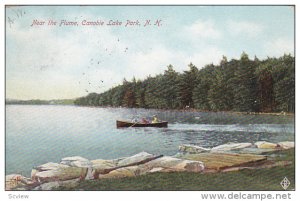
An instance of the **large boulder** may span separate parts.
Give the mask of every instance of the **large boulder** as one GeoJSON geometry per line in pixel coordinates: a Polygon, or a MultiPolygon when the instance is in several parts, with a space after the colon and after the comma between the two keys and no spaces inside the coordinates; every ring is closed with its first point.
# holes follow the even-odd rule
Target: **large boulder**
{"type": "Polygon", "coordinates": [[[132,166],[128,167],[125,167],[121,168],[111,171],[107,174],[101,174],[99,175],[99,179],[108,178],[115,178],[132,177],[137,176],[141,174],[140,171],[141,170],[139,166],[132,166]]]}
{"type": "Polygon", "coordinates": [[[222,170],[222,172],[227,172],[238,171],[246,169],[261,169],[277,167],[284,167],[292,164],[292,162],[290,161],[270,161],[270,160],[263,163],[259,164],[256,166],[247,166],[231,167],[227,168],[222,170]]]}
{"type": "Polygon", "coordinates": [[[95,179],[100,178],[124,177],[126,175],[130,176],[128,175],[134,176],[141,173],[141,172],[145,172],[141,165],[157,158],[162,156],[156,156],[152,154],[150,154],[146,152],[142,152],[135,155],[128,157],[119,159],[111,160],[100,160],[102,159],[94,160],[92,162],[93,176],[95,179]],[[134,168],[131,167],[139,167],[137,171],[136,172],[134,168]],[[138,170],[139,173],[137,173],[138,170]]]}
{"type": "Polygon", "coordinates": [[[211,152],[228,152],[242,149],[254,146],[250,143],[227,143],[229,144],[225,144],[214,147],[211,150],[211,152]]]}
{"type": "Polygon", "coordinates": [[[91,160],[93,170],[94,169],[99,170],[103,170],[110,169],[116,167],[117,167],[117,163],[115,161],[111,160],[95,159],[97,160],[91,160]]]}
{"type": "Polygon", "coordinates": [[[58,169],[68,168],[69,166],[62,164],[61,164],[50,162],[43,164],[36,167],[37,168],[32,169],[31,174],[31,179],[34,181],[38,181],[39,183],[39,179],[36,176],[37,173],[44,172],[49,172],[54,171],[58,169]]]}
{"type": "Polygon", "coordinates": [[[36,169],[32,170],[32,180],[36,181],[40,183],[50,182],[57,181],[62,181],[80,178],[80,179],[84,179],[86,177],[88,168],[78,167],[71,167],[67,165],[62,164],[48,163],[37,167],[36,169]]]}
{"type": "Polygon", "coordinates": [[[189,153],[199,153],[208,152],[212,149],[200,147],[200,146],[193,145],[189,145],[183,144],[185,145],[180,145],[179,147],[179,151],[189,153]]]}
{"type": "Polygon", "coordinates": [[[106,160],[99,159],[95,160],[92,160],[92,174],[94,179],[95,179],[99,178],[99,175],[102,174],[106,174],[108,173],[117,167],[117,162],[113,160],[106,160]]]}
{"type": "Polygon", "coordinates": [[[168,156],[164,156],[164,157],[159,158],[146,163],[143,165],[141,166],[145,169],[146,169],[150,172],[152,169],[154,172],[159,171],[164,171],[168,170],[172,172],[184,171],[191,172],[202,172],[204,169],[204,164],[200,161],[194,161],[176,158],[168,156]]]}
{"type": "Polygon", "coordinates": [[[46,171],[55,170],[59,168],[66,168],[70,166],[62,164],[61,164],[50,162],[43,164],[36,167],[35,170],[38,171],[46,171]]]}
{"type": "Polygon", "coordinates": [[[260,149],[275,149],[280,148],[278,144],[274,143],[272,143],[264,141],[259,141],[255,143],[255,146],[260,149]]]}
{"type": "Polygon", "coordinates": [[[205,172],[218,171],[230,167],[241,166],[247,164],[247,165],[252,164],[259,163],[268,159],[267,158],[266,156],[250,154],[246,154],[226,153],[218,152],[210,153],[212,152],[208,153],[192,154],[187,154],[183,156],[182,155],[182,159],[186,159],[196,161],[200,161],[204,163],[205,165],[205,172]]]}
{"type": "Polygon", "coordinates": [[[10,175],[6,175],[5,180],[5,190],[13,190],[17,188],[23,187],[25,186],[25,182],[23,181],[28,180],[25,177],[19,174],[12,174],[10,175]]]}
{"type": "Polygon", "coordinates": [[[66,165],[73,167],[86,168],[87,168],[87,171],[85,179],[88,180],[94,179],[92,166],[92,162],[87,159],[80,156],[75,156],[71,157],[67,157],[62,159],[60,163],[66,165]]]}
{"type": "Polygon", "coordinates": [[[283,142],[279,142],[278,144],[280,148],[285,149],[290,149],[295,147],[295,143],[290,141],[285,141],[283,142]]]}
{"type": "Polygon", "coordinates": [[[12,174],[10,175],[6,175],[5,180],[5,189],[8,190],[29,190],[33,188],[33,187],[37,185],[36,183],[29,178],[27,178],[19,174],[12,174]]]}
{"type": "Polygon", "coordinates": [[[271,149],[263,148],[252,147],[248,148],[242,149],[237,152],[240,154],[249,154],[262,155],[274,152],[279,151],[278,149],[271,149]]]}
{"type": "Polygon", "coordinates": [[[127,166],[127,165],[140,163],[144,161],[147,162],[147,161],[152,159],[152,158],[156,157],[155,155],[147,153],[148,152],[141,152],[137,154],[123,159],[119,161],[118,161],[117,165],[118,167],[123,166],[127,166]]]}
{"type": "Polygon", "coordinates": [[[91,167],[92,165],[92,164],[88,159],[78,156],[75,156],[71,157],[67,157],[62,159],[60,163],[61,164],[67,165],[73,167],[91,167]]]}

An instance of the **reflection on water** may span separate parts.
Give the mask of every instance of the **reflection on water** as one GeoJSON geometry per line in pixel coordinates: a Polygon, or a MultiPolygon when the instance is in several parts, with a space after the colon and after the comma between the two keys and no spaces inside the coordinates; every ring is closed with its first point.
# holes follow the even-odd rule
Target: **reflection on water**
{"type": "Polygon", "coordinates": [[[102,158],[109,159],[132,155],[142,151],[145,151],[156,154],[174,155],[178,150],[178,146],[182,144],[193,144],[205,147],[210,147],[230,142],[254,142],[260,140],[275,142],[289,140],[294,140],[294,118],[286,116],[245,115],[241,115],[230,113],[214,113],[167,111],[147,110],[143,109],[103,108],[98,108],[67,106],[36,106],[6,105],[6,174],[13,173],[20,173],[29,176],[32,167],[51,161],[59,162],[62,157],[78,155],[90,159],[102,158]],[[132,128],[116,129],[116,119],[130,120],[134,117],[150,117],[156,113],[159,118],[169,122],[169,128],[132,128]]]}

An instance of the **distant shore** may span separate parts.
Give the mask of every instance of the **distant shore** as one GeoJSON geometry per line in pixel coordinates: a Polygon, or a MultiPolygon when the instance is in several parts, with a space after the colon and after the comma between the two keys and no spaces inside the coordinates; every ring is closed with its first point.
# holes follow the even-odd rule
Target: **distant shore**
{"type": "Polygon", "coordinates": [[[31,100],[22,100],[6,99],[5,102],[5,104],[10,105],[74,105],[74,100],[72,99],[65,99],[47,100],[41,100],[37,99],[31,100]]]}
{"type": "Polygon", "coordinates": [[[168,111],[189,112],[202,112],[223,113],[228,113],[246,115],[263,115],[284,116],[294,116],[295,114],[296,113],[288,112],[251,112],[231,111],[215,111],[201,110],[192,108],[184,109],[166,109],[146,108],[133,108],[123,107],[103,106],[91,106],[79,105],[75,105],[73,99],[63,99],[61,100],[6,100],[6,105],[66,105],[83,107],[100,108],[117,108],[138,109],[153,110],[164,111],[168,111]]]}

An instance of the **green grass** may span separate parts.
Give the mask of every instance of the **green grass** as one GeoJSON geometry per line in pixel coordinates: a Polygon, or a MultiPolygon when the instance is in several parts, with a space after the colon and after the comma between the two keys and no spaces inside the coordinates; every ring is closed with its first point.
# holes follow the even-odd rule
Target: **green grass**
{"type": "Polygon", "coordinates": [[[275,157],[274,160],[288,160],[293,161],[293,164],[285,167],[276,167],[268,169],[246,170],[242,170],[237,172],[217,173],[204,174],[183,172],[179,173],[157,173],[136,177],[116,179],[108,179],[88,181],[83,181],[76,187],[72,189],[61,188],[56,190],[88,190],[92,191],[113,190],[199,190],[207,190],[205,191],[214,190],[268,190],[283,190],[280,184],[281,180],[286,177],[290,180],[291,184],[287,190],[295,189],[295,181],[294,148],[293,150],[283,151],[280,157],[275,157]]]}

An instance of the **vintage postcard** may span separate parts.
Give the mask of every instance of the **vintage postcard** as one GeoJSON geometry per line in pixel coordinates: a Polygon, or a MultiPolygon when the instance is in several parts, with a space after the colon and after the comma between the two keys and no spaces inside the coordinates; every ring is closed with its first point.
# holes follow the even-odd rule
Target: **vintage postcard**
{"type": "Polygon", "coordinates": [[[10,192],[9,199],[20,199],[23,191],[219,191],[200,195],[199,199],[236,199],[289,199],[295,188],[295,5],[5,5],[5,191],[10,192]],[[280,191],[275,194],[256,194],[261,191],[280,191]],[[247,191],[258,191],[254,195],[247,191]],[[233,193],[238,190],[245,193],[233,193]]]}

